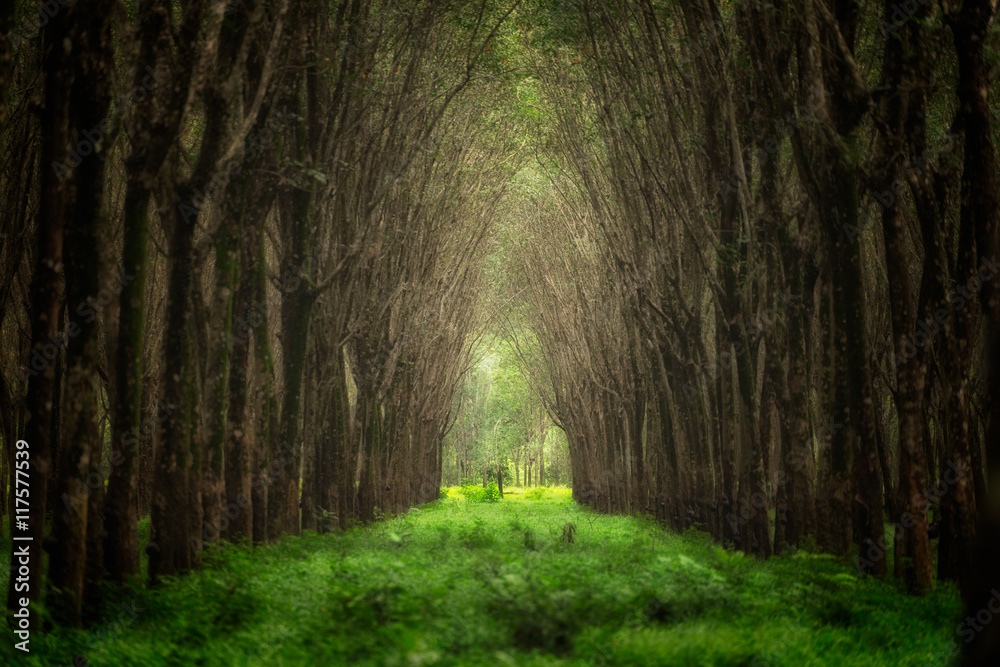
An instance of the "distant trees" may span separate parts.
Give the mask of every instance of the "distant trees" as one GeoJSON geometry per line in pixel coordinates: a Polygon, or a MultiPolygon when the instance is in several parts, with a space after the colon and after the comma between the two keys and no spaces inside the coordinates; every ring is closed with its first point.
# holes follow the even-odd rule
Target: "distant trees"
{"type": "MultiPolygon", "coordinates": [[[[456,422],[444,442],[443,476],[446,484],[459,485],[479,482],[485,484],[490,480],[510,486],[537,486],[569,483],[568,471],[559,463],[565,456],[565,441],[546,437],[553,425],[543,406],[532,390],[530,375],[519,365],[519,352],[502,330],[494,330],[495,337],[483,339],[475,354],[474,362],[456,395],[456,422]]],[[[496,252],[506,255],[509,250],[497,248],[496,252]]]]}

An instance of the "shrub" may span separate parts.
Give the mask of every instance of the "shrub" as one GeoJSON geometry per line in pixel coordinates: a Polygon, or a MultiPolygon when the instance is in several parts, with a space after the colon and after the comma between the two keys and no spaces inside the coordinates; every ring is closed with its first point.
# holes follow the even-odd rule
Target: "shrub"
{"type": "Polygon", "coordinates": [[[492,482],[485,488],[475,485],[468,485],[461,487],[460,492],[467,500],[475,502],[491,503],[500,501],[500,492],[496,482],[492,482]]]}
{"type": "Polygon", "coordinates": [[[459,493],[468,500],[475,502],[482,502],[486,492],[486,489],[476,485],[465,485],[459,489],[459,493]]]}
{"type": "Polygon", "coordinates": [[[545,487],[533,487],[524,492],[523,497],[527,500],[540,500],[544,498],[546,491],[545,487]]]}
{"type": "Polygon", "coordinates": [[[490,482],[484,491],[484,498],[480,501],[494,503],[500,501],[501,497],[498,485],[494,482],[490,482]]]}

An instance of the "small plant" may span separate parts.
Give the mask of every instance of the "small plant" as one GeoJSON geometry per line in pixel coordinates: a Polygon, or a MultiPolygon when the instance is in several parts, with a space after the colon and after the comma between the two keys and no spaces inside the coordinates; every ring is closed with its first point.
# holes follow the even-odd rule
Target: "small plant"
{"type": "Polygon", "coordinates": [[[510,573],[491,580],[493,589],[488,606],[492,618],[509,627],[514,646],[523,650],[539,649],[557,655],[564,655],[573,649],[574,639],[594,611],[589,592],[549,589],[530,575],[510,573]]]}
{"type": "Polygon", "coordinates": [[[524,537],[523,541],[524,547],[527,550],[533,551],[537,550],[534,532],[529,529],[524,531],[524,537]]]}
{"type": "Polygon", "coordinates": [[[496,541],[494,536],[488,529],[484,521],[477,518],[472,526],[460,529],[459,534],[459,538],[462,543],[469,548],[482,548],[492,546],[496,541]]]}

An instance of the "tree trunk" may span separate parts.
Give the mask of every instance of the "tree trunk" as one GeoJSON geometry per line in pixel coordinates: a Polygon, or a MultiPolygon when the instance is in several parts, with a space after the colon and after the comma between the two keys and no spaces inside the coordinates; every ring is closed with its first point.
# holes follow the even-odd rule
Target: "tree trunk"
{"type": "MultiPolygon", "coordinates": [[[[994,323],[1000,320],[1000,296],[994,269],[977,265],[976,255],[995,264],[1000,241],[997,228],[1000,217],[1000,195],[997,191],[997,163],[993,143],[992,112],[989,103],[990,68],[984,51],[989,26],[997,11],[996,4],[985,0],[966,0],[959,12],[944,16],[952,30],[959,69],[959,78],[956,90],[959,106],[955,124],[965,135],[961,191],[959,249],[955,278],[959,299],[974,301],[976,291],[981,291],[980,300],[994,323]]],[[[939,555],[940,577],[957,580],[963,592],[974,590],[976,529],[975,524],[976,508],[972,475],[969,430],[969,372],[974,331],[973,308],[959,300],[954,308],[954,336],[950,368],[952,430],[949,436],[949,464],[958,478],[941,498],[942,526],[939,555]]]]}
{"type": "Polygon", "coordinates": [[[207,367],[204,409],[205,436],[202,442],[202,467],[201,490],[203,519],[200,529],[200,538],[203,544],[217,542],[221,534],[222,502],[224,487],[224,444],[227,439],[228,392],[232,341],[233,307],[238,259],[238,229],[228,215],[218,234],[216,249],[215,283],[210,312],[221,319],[208,333],[207,367]]]}
{"type": "MultiPolygon", "coordinates": [[[[27,515],[18,515],[12,502],[12,515],[27,519],[27,531],[12,524],[13,535],[31,537],[33,557],[29,559],[28,596],[31,602],[32,629],[37,629],[40,615],[37,605],[41,593],[42,549],[49,481],[53,463],[51,459],[52,443],[57,435],[53,427],[52,410],[56,389],[55,365],[51,363],[59,352],[59,347],[53,342],[59,329],[60,296],[60,276],[63,259],[63,227],[73,208],[69,195],[73,182],[58,177],[48,165],[65,158],[65,148],[76,135],[72,134],[68,114],[68,83],[59,73],[69,74],[62,51],[58,46],[66,38],[68,18],[61,14],[46,25],[43,65],[51,75],[45,77],[45,103],[40,118],[42,139],[40,189],[35,262],[31,279],[29,313],[31,333],[31,346],[21,379],[27,382],[25,402],[25,428],[22,435],[28,454],[28,463],[21,463],[22,458],[13,458],[11,492],[13,496],[18,470],[26,471],[30,501],[27,515]]],[[[11,611],[20,608],[15,582],[20,565],[16,550],[12,549],[7,605],[11,611]]]]}
{"type": "Polygon", "coordinates": [[[163,367],[176,370],[165,373],[163,394],[165,402],[176,410],[172,418],[160,424],[151,524],[151,538],[148,546],[150,579],[155,582],[161,576],[181,573],[197,566],[200,561],[201,544],[202,504],[200,498],[200,443],[198,437],[198,392],[195,375],[192,334],[192,277],[194,221],[181,207],[194,200],[195,191],[184,183],[175,190],[167,184],[159,199],[168,203],[167,224],[170,253],[167,264],[168,287],[163,367]]]}
{"type": "Polygon", "coordinates": [[[252,475],[251,485],[252,537],[254,544],[267,544],[269,539],[268,519],[269,515],[270,452],[277,434],[277,403],[269,324],[266,244],[258,241],[256,259],[253,265],[253,298],[260,310],[253,331],[255,351],[254,404],[259,407],[256,412],[255,439],[251,457],[252,475]]]}
{"type": "Polygon", "coordinates": [[[231,366],[228,381],[227,429],[224,458],[224,491],[225,517],[221,522],[221,536],[230,541],[253,540],[253,510],[251,504],[251,460],[254,437],[248,397],[248,368],[250,356],[250,337],[262,306],[253,301],[253,266],[258,254],[256,246],[259,235],[252,226],[244,232],[244,242],[240,254],[240,277],[236,291],[234,311],[236,315],[233,329],[231,366]]]}
{"type": "Polygon", "coordinates": [[[137,529],[138,515],[138,457],[142,411],[143,336],[145,320],[146,259],[148,208],[150,192],[135,165],[128,163],[124,210],[123,288],[120,296],[115,399],[112,409],[112,457],[117,463],[112,465],[105,502],[105,566],[112,581],[118,583],[134,580],[140,573],[139,537],[137,529]]]}
{"type": "Polygon", "coordinates": [[[374,396],[368,380],[362,380],[358,387],[358,413],[360,417],[358,434],[362,444],[361,477],[357,493],[358,519],[363,522],[370,522],[374,520],[377,500],[376,486],[380,471],[375,469],[379,461],[382,444],[380,438],[380,411],[378,402],[374,396]]]}
{"type": "MultiPolygon", "coordinates": [[[[63,624],[78,626],[85,593],[90,600],[100,585],[101,571],[100,548],[101,518],[99,508],[103,493],[103,478],[100,468],[100,424],[99,337],[100,311],[106,304],[99,301],[100,281],[105,278],[100,251],[106,151],[104,146],[92,146],[93,155],[69,176],[65,233],[66,249],[66,296],[71,309],[67,323],[68,339],[65,382],[67,402],[63,407],[63,431],[66,437],[60,450],[58,490],[65,502],[52,508],[52,534],[48,543],[49,571],[47,606],[53,618],[63,624]],[[87,583],[87,559],[93,562],[87,583]],[[99,510],[89,517],[89,509],[99,510]],[[88,546],[99,551],[88,553],[88,546]]],[[[65,27],[52,29],[53,49],[69,59],[47,70],[47,96],[50,77],[58,80],[57,69],[67,78],[53,83],[71,89],[67,107],[54,100],[54,114],[65,110],[69,141],[56,146],[74,145],[83,132],[104,122],[110,101],[109,79],[113,66],[109,8],[106,4],[77,14],[74,8],[51,19],[52,23],[63,23],[65,27]],[[71,58],[61,47],[64,40],[78,44],[71,58]]],[[[60,440],[57,432],[53,445],[60,440]]]]}

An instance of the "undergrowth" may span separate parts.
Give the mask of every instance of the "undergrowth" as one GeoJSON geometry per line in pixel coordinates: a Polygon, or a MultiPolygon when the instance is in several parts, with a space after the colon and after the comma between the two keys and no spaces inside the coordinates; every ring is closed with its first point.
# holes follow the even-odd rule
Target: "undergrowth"
{"type": "Polygon", "coordinates": [[[942,664],[960,606],[953,589],[942,586],[923,598],[906,597],[890,582],[858,578],[852,569],[823,556],[802,552],[762,561],[717,547],[701,533],[670,534],[647,519],[599,515],[575,505],[564,490],[506,496],[501,502],[477,502],[452,488],[444,498],[387,521],[335,535],[309,534],[254,551],[242,545],[208,550],[204,569],[155,589],[139,588],[112,605],[109,616],[121,622],[32,636],[32,654],[0,655],[1,664],[34,665],[484,665],[925,665],[942,664]],[[564,538],[569,525],[576,531],[571,543],[564,538]]]}
{"type": "Polygon", "coordinates": [[[460,487],[453,487],[457,495],[473,502],[490,503],[500,502],[501,498],[501,494],[498,486],[496,482],[489,482],[486,487],[475,485],[468,485],[460,487]]]}

